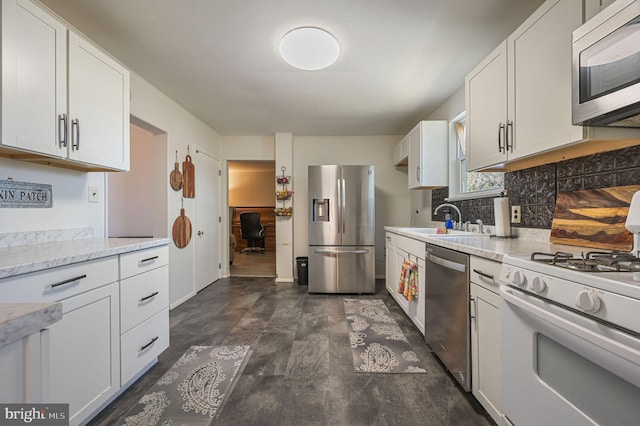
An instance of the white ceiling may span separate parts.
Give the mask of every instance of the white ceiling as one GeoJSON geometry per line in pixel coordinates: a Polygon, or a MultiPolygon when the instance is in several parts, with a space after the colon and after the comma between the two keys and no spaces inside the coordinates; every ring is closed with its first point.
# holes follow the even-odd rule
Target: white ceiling
{"type": "Polygon", "coordinates": [[[41,0],[46,5],[137,73],[201,119],[222,135],[270,135],[276,132],[290,132],[301,135],[391,135],[407,133],[417,121],[426,118],[464,83],[464,76],[541,4],[542,0],[151,0],[41,0]],[[331,32],[341,44],[341,56],[335,64],[326,70],[312,72],[293,69],[279,58],[278,41],[287,31],[299,26],[318,26],[331,32]]]}

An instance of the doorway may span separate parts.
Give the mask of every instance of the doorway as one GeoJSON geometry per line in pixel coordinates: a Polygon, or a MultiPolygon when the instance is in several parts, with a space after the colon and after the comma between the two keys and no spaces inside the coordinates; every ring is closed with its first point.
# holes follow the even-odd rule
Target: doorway
{"type": "Polygon", "coordinates": [[[230,276],[259,277],[276,277],[275,238],[275,195],[276,187],[275,176],[275,161],[228,161],[229,179],[228,198],[229,202],[230,246],[230,276]],[[265,250],[256,253],[245,249],[252,243],[243,237],[240,225],[240,215],[245,212],[258,212],[260,216],[260,223],[264,229],[264,239],[257,244],[265,250]]]}

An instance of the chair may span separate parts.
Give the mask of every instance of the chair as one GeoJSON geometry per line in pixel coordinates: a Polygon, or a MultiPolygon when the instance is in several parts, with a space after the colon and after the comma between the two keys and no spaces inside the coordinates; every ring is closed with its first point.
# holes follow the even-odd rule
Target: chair
{"type": "Polygon", "coordinates": [[[256,212],[246,212],[240,214],[241,235],[243,239],[247,240],[247,248],[242,249],[240,253],[245,252],[249,253],[256,252],[264,253],[264,228],[260,223],[260,213],[256,212]]]}

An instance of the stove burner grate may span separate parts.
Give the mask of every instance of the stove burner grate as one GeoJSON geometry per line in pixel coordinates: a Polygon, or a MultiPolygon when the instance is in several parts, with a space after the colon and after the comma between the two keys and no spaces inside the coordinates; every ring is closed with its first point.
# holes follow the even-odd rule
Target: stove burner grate
{"type": "Polygon", "coordinates": [[[571,253],[561,252],[551,253],[537,252],[531,253],[531,260],[538,262],[583,272],[636,272],[640,271],[640,259],[631,253],[615,251],[611,252],[602,252],[595,251],[591,252],[583,253],[578,257],[571,253]]]}

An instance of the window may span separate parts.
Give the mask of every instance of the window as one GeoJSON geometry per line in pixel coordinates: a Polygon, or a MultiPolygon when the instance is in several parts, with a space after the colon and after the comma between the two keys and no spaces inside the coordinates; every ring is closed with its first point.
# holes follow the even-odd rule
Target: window
{"type": "Polygon", "coordinates": [[[450,171],[449,200],[491,197],[500,193],[504,187],[504,172],[468,172],[466,163],[465,124],[465,113],[463,113],[451,121],[450,130],[450,171]]]}

